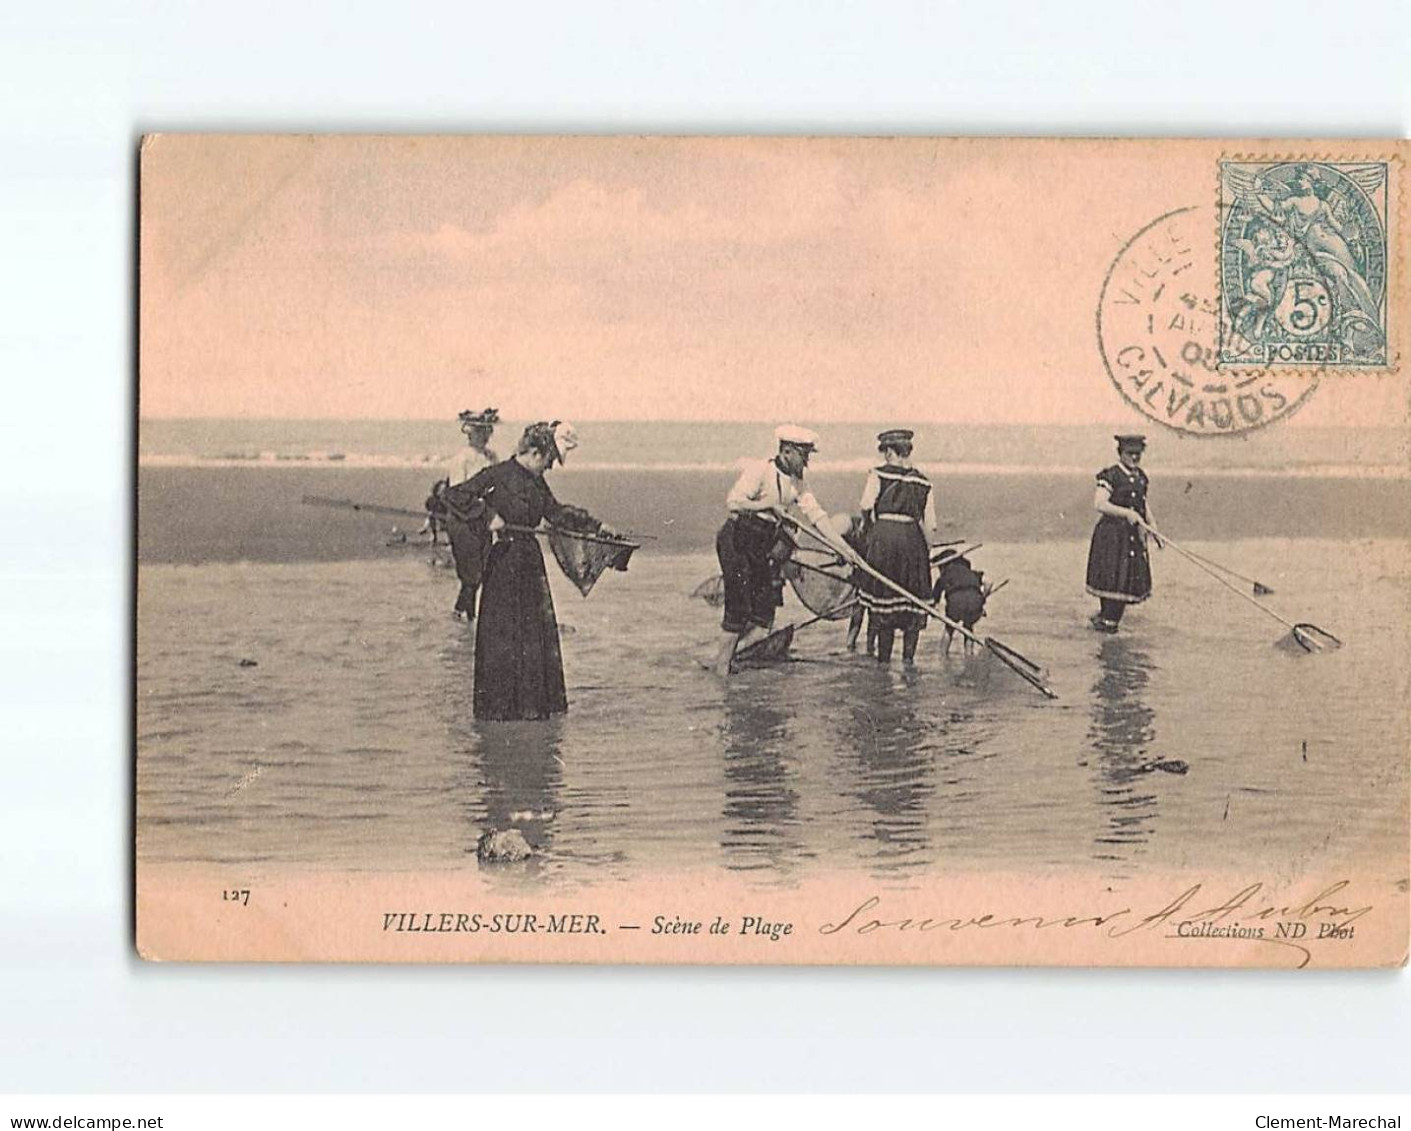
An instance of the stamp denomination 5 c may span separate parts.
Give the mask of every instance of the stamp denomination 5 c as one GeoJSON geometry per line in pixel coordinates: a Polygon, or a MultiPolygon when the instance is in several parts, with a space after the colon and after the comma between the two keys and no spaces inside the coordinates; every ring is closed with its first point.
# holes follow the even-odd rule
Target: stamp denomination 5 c
{"type": "Polygon", "coordinates": [[[1209,235],[1212,216],[1209,207],[1187,207],[1164,214],[1136,233],[1124,246],[1106,274],[1097,312],[1098,345],[1108,376],[1130,406],[1155,423],[1184,434],[1198,436],[1239,436],[1285,418],[1302,406],[1318,387],[1319,369],[1283,367],[1223,372],[1218,362],[1219,302],[1209,235]]]}
{"type": "Polygon", "coordinates": [[[1220,326],[1219,367],[1265,368],[1270,366],[1386,368],[1389,364],[1387,322],[1389,165],[1384,162],[1220,162],[1220,223],[1219,246],[1220,326]]]}

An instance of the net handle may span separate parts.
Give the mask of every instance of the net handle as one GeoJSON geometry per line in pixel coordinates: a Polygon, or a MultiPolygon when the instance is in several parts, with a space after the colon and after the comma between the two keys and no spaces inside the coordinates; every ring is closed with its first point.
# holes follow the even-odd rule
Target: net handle
{"type": "Polygon", "coordinates": [[[1322,651],[1324,647],[1323,640],[1330,642],[1333,648],[1341,648],[1344,644],[1338,637],[1314,624],[1307,622],[1301,622],[1294,626],[1292,633],[1294,639],[1306,652],[1313,653],[1322,651]]]}
{"type": "Polygon", "coordinates": [[[423,519],[429,512],[424,509],[419,510],[368,503],[350,499],[335,498],[306,494],[301,497],[301,504],[370,514],[423,519]]]}
{"type": "MultiPolygon", "coordinates": [[[[932,606],[874,568],[859,555],[855,555],[852,561],[854,566],[912,604],[917,610],[939,621],[957,633],[983,647],[1027,682],[1049,698],[1056,699],[1057,695],[1043,683],[1037,674],[1042,669],[1011,649],[994,647],[989,639],[983,639],[972,632],[963,625],[948,618],[932,606]],[[1022,658],[1029,667],[1026,671],[1006,653],[1010,653],[1014,658],[1022,658]]],[[[785,513],[781,516],[797,528],[811,534],[826,545],[827,541],[799,520],[785,513]]]]}
{"type": "Polygon", "coordinates": [[[807,627],[822,620],[831,620],[837,617],[842,613],[850,610],[857,606],[858,600],[856,596],[821,614],[816,614],[792,627],[796,629],[807,627]]]}
{"type": "MultiPolygon", "coordinates": [[[[853,560],[851,564],[915,606],[917,610],[941,622],[975,643],[984,646],[983,640],[961,624],[946,617],[932,606],[878,571],[858,555],[853,560]]],[[[826,543],[824,539],[806,525],[786,513],[784,518],[799,529],[826,543]]]]}
{"type": "Polygon", "coordinates": [[[1214,580],[1287,628],[1294,631],[1297,638],[1298,625],[1287,620],[1231,582],[1208,564],[1205,560],[1154,529],[1142,520],[1138,525],[1158,540],[1158,544],[1163,544],[1169,546],[1214,580]]]}
{"type": "MultiPolygon", "coordinates": [[[[1268,593],[1274,592],[1273,588],[1260,581],[1241,574],[1227,566],[1191,551],[1187,550],[1184,552],[1190,557],[1203,562],[1213,568],[1230,577],[1244,582],[1254,588],[1257,594],[1261,591],[1268,593]]],[[[1164,541],[1168,541],[1164,535],[1157,535],[1164,541]]]]}
{"type": "Polygon", "coordinates": [[[558,527],[548,526],[532,527],[524,525],[506,524],[501,529],[515,533],[525,533],[546,536],[557,535],[582,541],[620,547],[630,546],[640,550],[641,544],[624,538],[612,538],[599,535],[577,532],[558,527]]]}
{"type": "MultiPolygon", "coordinates": [[[[824,567],[810,564],[795,558],[789,560],[795,565],[802,569],[825,576],[833,580],[851,583],[851,578],[835,573],[824,567]]],[[[845,564],[840,559],[839,564],[845,564]]]]}

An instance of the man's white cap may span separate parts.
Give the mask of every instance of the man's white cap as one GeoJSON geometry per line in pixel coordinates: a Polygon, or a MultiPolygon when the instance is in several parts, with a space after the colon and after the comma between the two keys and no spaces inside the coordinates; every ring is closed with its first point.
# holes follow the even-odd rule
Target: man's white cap
{"type": "Polygon", "coordinates": [[[576,431],[572,425],[566,422],[557,422],[553,429],[554,444],[558,454],[559,462],[564,462],[568,452],[579,446],[576,431]]]}
{"type": "Polygon", "coordinates": [[[776,428],[774,434],[776,441],[816,450],[819,437],[816,433],[806,428],[791,424],[787,424],[776,428]]]}

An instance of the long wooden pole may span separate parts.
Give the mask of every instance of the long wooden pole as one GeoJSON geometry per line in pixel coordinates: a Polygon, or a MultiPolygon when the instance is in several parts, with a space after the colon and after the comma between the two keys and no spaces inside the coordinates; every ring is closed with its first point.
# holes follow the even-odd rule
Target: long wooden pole
{"type": "MultiPolygon", "coordinates": [[[[861,556],[850,550],[852,564],[912,604],[916,609],[946,625],[966,638],[975,642],[993,654],[1049,699],[1057,699],[1056,695],[1038,676],[1038,666],[1010,648],[991,638],[981,638],[959,623],[951,620],[920,598],[870,566],[861,556]],[[1015,663],[1021,659],[1034,670],[1033,675],[1021,673],[1015,663]]],[[[784,512],[780,512],[784,519],[832,549],[837,549],[824,537],[799,520],[784,512]]]]}
{"type": "Polygon", "coordinates": [[[357,502],[349,499],[338,499],[306,494],[300,499],[303,504],[399,517],[423,519],[430,513],[423,509],[419,511],[404,508],[357,502]]]}
{"type": "MultiPolygon", "coordinates": [[[[398,517],[425,518],[431,512],[359,502],[347,499],[337,499],[311,495],[304,495],[301,501],[306,504],[398,517]]],[[[547,536],[555,533],[584,541],[616,546],[630,546],[640,548],[639,543],[623,538],[610,538],[553,527],[545,528],[508,524],[503,528],[515,532],[547,536]]]]}
{"type": "MultiPolygon", "coordinates": [[[[1255,591],[1256,595],[1273,593],[1274,589],[1265,583],[1238,573],[1229,567],[1186,549],[1185,553],[1188,557],[1198,560],[1231,577],[1251,585],[1255,591]]],[[[1161,537],[1166,542],[1164,533],[1161,537]]]]}
{"type": "MultiPolygon", "coordinates": [[[[870,566],[862,557],[854,552],[854,556],[849,563],[862,571],[914,605],[919,610],[941,622],[972,641],[983,646],[985,642],[959,622],[952,621],[922,599],[870,566]]],[[[800,521],[787,514],[783,515],[786,520],[832,549],[837,549],[819,534],[800,521]]]]}
{"type": "Polygon", "coordinates": [[[1139,525],[1151,535],[1183,556],[1213,579],[1289,629],[1297,631],[1298,627],[1294,622],[1290,622],[1218,573],[1212,567],[1215,563],[1210,563],[1184,548],[1164,534],[1155,531],[1144,522],[1139,525]]]}

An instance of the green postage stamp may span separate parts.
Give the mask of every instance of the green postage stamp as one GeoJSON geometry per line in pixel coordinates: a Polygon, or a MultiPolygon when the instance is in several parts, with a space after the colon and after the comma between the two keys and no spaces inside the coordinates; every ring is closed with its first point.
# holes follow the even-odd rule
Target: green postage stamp
{"type": "Polygon", "coordinates": [[[1221,161],[1219,246],[1221,305],[1219,364],[1223,367],[1305,366],[1374,368],[1389,366],[1387,323],[1389,165],[1385,162],[1221,161]]]}

